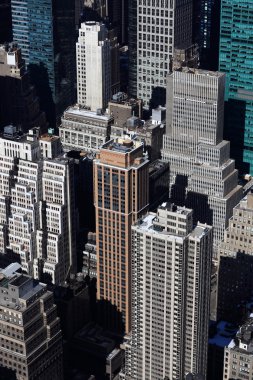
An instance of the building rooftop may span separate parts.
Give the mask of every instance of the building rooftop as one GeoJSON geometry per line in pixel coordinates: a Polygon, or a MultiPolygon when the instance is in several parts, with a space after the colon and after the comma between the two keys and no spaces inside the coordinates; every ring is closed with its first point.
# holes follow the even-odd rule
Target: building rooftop
{"type": "Polygon", "coordinates": [[[160,207],[159,205],[159,209],[165,210],[179,214],[185,215],[189,215],[187,214],[192,213],[192,210],[185,207],[186,206],[180,207],[182,206],[176,206],[175,204],[168,202],[164,202],[160,207]]]}
{"type": "Polygon", "coordinates": [[[21,305],[20,300],[23,300],[27,301],[37,294],[46,291],[47,288],[45,284],[43,284],[29,276],[22,273],[18,273],[17,270],[20,270],[21,266],[17,263],[13,263],[4,269],[0,269],[0,287],[4,287],[8,293],[7,298],[0,298],[0,304],[12,308],[19,308],[20,310],[21,305]],[[18,288],[18,293],[13,289],[18,288]]]}
{"type": "Polygon", "coordinates": [[[162,161],[161,159],[157,159],[149,164],[149,176],[153,176],[154,175],[162,169],[169,169],[169,163],[167,162],[162,161]]]}
{"type": "Polygon", "coordinates": [[[119,104],[127,106],[134,106],[140,103],[141,101],[141,100],[133,98],[129,98],[127,94],[123,92],[118,92],[112,96],[112,98],[109,103],[119,104]]]}
{"type": "Polygon", "coordinates": [[[60,137],[55,135],[45,134],[44,134],[40,136],[39,140],[47,142],[52,142],[60,139],[60,137]]]}
{"type": "Polygon", "coordinates": [[[225,75],[224,73],[217,71],[212,71],[200,69],[185,67],[183,67],[181,68],[175,71],[177,71],[198,75],[209,77],[221,77],[225,75]]]}
{"type": "Polygon", "coordinates": [[[216,332],[214,336],[212,336],[209,340],[209,344],[218,346],[222,348],[229,345],[231,341],[231,340],[235,335],[237,331],[237,327],[225,321],[221,321],[217,324],[216,328],[216,332]]]}
{"type": "Polygon", "coordinates": [[[122,153],[128,153],[143,145],[142,144],[142,143],[128,139],[124,139],[118,138],[119,139],[111,140],[102,145],[102,149],[106,149],[112,151],[116,151],[122,153]]]}
{"type": "Polygon", "coordinates": [[[113,118],[111,115],[107,114],[103,114],[101,110],[98,110],[97,112],[89,110],[90,109],[83,108],[77,105],[75,106],[71,106],[66,109],[64,113],[64,117],[73,116],[81,118],[86,118],[93,119],[99,121],[104,121],[108,122],[114,119],[113,118]]]}
{"type": "Polygon", "coordinates": [[[203,236],[209,231],[210,227],[211,226],[198,224],[193,230],[191,233],[192,238],[193,237],[200,238],[203,236]]]}

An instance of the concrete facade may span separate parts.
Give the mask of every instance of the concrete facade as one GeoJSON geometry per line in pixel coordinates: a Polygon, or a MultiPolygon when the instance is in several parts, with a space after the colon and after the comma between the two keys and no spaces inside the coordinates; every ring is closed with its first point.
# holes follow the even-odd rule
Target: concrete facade
{"type": "Polygon", "coordinates": [[[206,374],[209,313],[209,300],[212,246],[212,227],[200,224],[193,228],[193,210],[165,203],[158,207],[157,213],[150,213],[140,219],[132,227],[132,331],[129,340],[126,344],[126,354],[125,379],[152,380],[158,380],[168,378],[172,380],[183,379],[186,374],[190,372],[206,374]]]}
{"type": "Polygon", "coordinates": [[[52,379],[63,380],[62,343],[60,325],[60,321],[57,316],[57,312],[52,293],[48,291],[46,285],[34,280],[29,276],[16,272],[20,269],[20,264],[14,263],[5,268],[0,270],[0,323],[1,326],[0,337],[1,346],[0,351],[0,365],[9,368],[15,371],[17,380],[40,380],[52,379]]]}

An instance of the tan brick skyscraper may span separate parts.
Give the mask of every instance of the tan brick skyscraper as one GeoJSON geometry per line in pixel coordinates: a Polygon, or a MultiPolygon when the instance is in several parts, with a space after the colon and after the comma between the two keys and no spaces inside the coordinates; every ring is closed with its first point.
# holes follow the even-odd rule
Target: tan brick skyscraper
{"type": "Polygon", "coordinates": [[[148,160],[143,154],[143,147],[138,143],[128,140],[120,140],[114,141],[112,140],[103,145],[94,163],[94,198],[96,213],[96,240],[98,260],[97,261],[97,279],[98,299],[103,300],[108,300],[111,304],[116,306],[118,311],[122,312],[123,320],[125,323],[125,330],[128,334],[131,328],[130,314],[131,310],[131,224],[147,211],[148,207],[148,160]]]}

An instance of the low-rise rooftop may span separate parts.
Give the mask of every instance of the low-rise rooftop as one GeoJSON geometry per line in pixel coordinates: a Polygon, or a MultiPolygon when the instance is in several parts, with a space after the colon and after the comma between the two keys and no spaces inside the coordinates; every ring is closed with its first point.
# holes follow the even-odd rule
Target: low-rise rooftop
{"type": "Polygon", "coordinates": [[[69,116],[82,118],[86,118],[90,119],[103,121],[108,122],[114,119],[113,118],[111,115],[104,113],[100,110],[96,111],[92,111],[88,109],[84,108],[81,107],[77,105],[78,106],[71,106],[66,109],[64,113],[64,117],[69,117],[69,116]]]}

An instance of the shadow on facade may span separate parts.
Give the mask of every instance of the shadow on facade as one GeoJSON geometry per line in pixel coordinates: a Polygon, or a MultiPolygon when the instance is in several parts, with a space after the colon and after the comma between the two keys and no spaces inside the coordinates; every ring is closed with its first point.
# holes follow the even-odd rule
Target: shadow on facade
{"type": "Polygon", "coordinates": [[[166,89],[162,87],[154,87],[152,91],[149,107],[150,112],[159,106],[165,106],[166,102],[166,89]]]}
{"type": "Polygon", "coordinates": [[[225,320],[229,322],[241,324],[243,320],[247,315],[247,309],[246,305],[250,300],[252,304],[253,290],[253,256],[246,254],[242,252],[238,252],[236,258],[224,256],[220,256],[220,262],[218,275],[217,314],[217,320],[225,320]]]}
{"type": "Polygon", "coordinates": [[[38,64],[29,64],[29,71],[32,84],[34,84],[36,91],[40,101],[40,107],[45,113],[50,126],[55,127],[56,116],[55,113],[55,105],[53,99],[52,92],[49,83],[49,79],[48,72],[46,68],[43,63],[38,64]]]}
{"type": "Polygon", "coordinates": [[[244,161],[243,154],[245,143],[245,125],[246,105],[245,101],[231,99],[226,102],[225,101],[224,131],[224,139],[229,140],[231,144],[231,156],[235,161],[237,169],[239,170],[241,174],[245,173],[246,174],[250,172],[250,165],[244,161]]]}
{"type": "Polygon", "coordinates": [[[197,222],[203,223],[207,223],[209,225],[213,225],[213,212],[210,208],[209,204],[208,203],[208,196],[203,194],[188,191],[185,203],[186,207],[190,208],[194,210],[193,216],[193,220],[194,224],[197,224],[197,222]]]}
{"type": "Polygon", "coordinates": [[[16,372],[10,369],[0,366],[0,380],[15,380],[17,379],[16,374],[16,372]]]}
{"type": "Polygon", "coordinates": [[[187,175],[183,175],[177,174],[175,181],[171,188],[171,197],[170,197],[172,202],[179,206],[184,206],[185,204],[186,196],[187,192],[186,192],[188,184],[188,177],[187,175]]]}
{"type": "Polygon", "coordinates": [[[187,191],[188,184],[188,180],[187,175],[179,175],[179,173],[176,177],[175,182],[171,189],[171,195],[170,200],[174,203],[179,206],[185,206],[188,208],[193,209],[194,213],[193,214],[193,221],[196,225],[198,221],[201,223],[206,223],[212,226],[213,220],[213,212],[210,208],[208,201],[208,196],[203,194],[190,191],[187,191]]]}
{"type": "Polygon", "coordinates": [[[124,334],[125,328],[124,322],[122,317],[122,313],[118,310],[116,305],[111,304],[111,302],[107,300],[98,300],[97,302],[96,317],[96,322],[105,329],[122,336],[124,334]]]}

